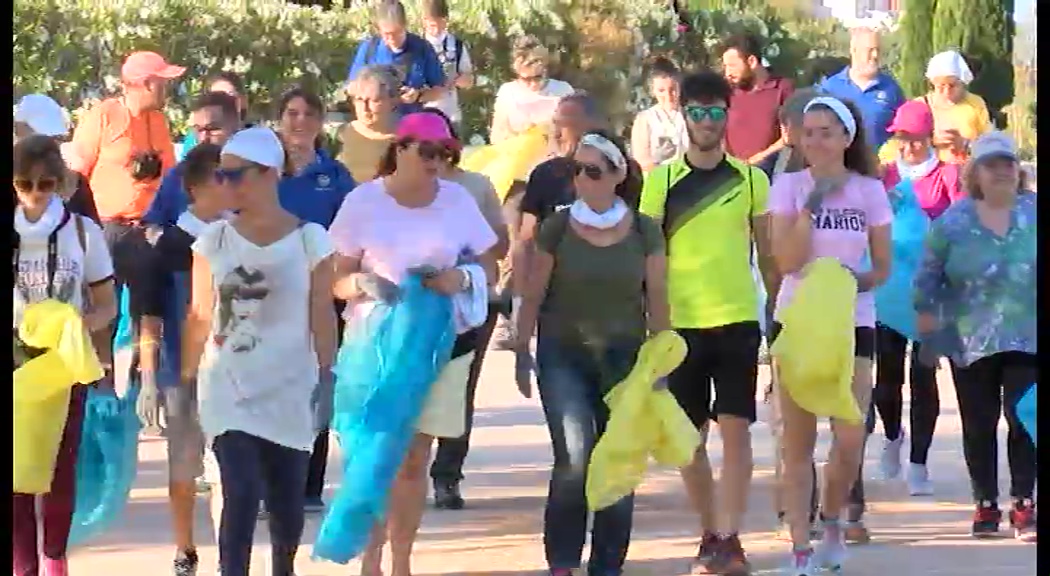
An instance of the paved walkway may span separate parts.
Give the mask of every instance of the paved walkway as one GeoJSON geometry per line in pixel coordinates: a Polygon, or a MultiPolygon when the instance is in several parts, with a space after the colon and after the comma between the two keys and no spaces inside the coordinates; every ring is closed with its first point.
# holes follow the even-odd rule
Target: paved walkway
{"type": "MultiPolygon", "coordinates": [[[[428,511],[417,545],[416,576],[543,576],[542,513],[551,454],[538,401],[520,399],[510,379],[511,354],[493,352],[488,361],[479,394],[475,441],[467,466],[465,488],[469,509],[460,512],[428,511]]],[[[868,482],[870,509],[868,520],[874,542],[855,548],[848,570],[849,576],[921,575],[938,576],[1035,576],[1036,548],[1007,538],[977,542],[968,536],[971,507],[960,444],[960,426],[949,374],[940,371],[942,414],[930,459],[937,497],[909,498],[902,482],[868,482]]],[[[123,524],[85,548],[73,552],[72,573],[80,575],[156,576],[168,574],[172,551],[166,513],[163,440],[148,440],[142,444],[140,475],[123,524]]],[[[695,542],[695,523],[675,473],[659,469],[650,474],[636,501],[635,532],[626,576],[673,576],[686,573],[695,542]]],[[[786,544],[773,539],[771,445],[767,428],[761,423],[754,427],[756,473],[744,539],[757,574],[776,574],[784,559],[786,544]]],[[[301,576],[347,576],[359,574],[357,565],[343,566],[309,561],[310,544],[317,532],[317,517],[309,520],[297,573],[301,576]]],[[[267,529],[259,524],[253,576],[268,576],[267,529]]],[[[217,557],[214,545],[201,546],[202,576],[211,576],[217,557]]],[[[199,538],[205,542],[212,538],[203,497],[198,522],[199,538]]],[[[868,454],[868,477],[874,470],[881,437],[875,436],[868,454]]],[[[333,454],[329,489],[339,484],[338,455],[333,454]]],[[[827,453],[828,433],[822,429],[819,454],[827,453]]],[[[711,449],[716,465],[721,458],[716,434],[711,449]]]]}

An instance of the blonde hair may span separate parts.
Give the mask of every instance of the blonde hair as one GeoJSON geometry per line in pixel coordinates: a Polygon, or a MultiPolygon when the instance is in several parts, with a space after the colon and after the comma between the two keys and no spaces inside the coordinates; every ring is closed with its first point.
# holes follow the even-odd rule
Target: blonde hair
{"type": "Polygon", "coordinates": [[[531,35],[517,37],[512,46],[512,66],[516,73],[525,70],[531,70],[541,74],[547,72],[549,61],[549,52],[547,48],[540,43],[539,39],[531,35]]]}
{"type": "MultiPolygon", "coordinates": [[[[963,166],[960,172],[960,185],[966,194],[973,199],[978,200],[984,200],[984,194],[979,185],[976,173],[979,163],[970,158],[963,166]]],[[[1018,176],[1018,191],[1023,191],[1028,190],[1029,178],[1028,172],[1021,167],[1020,162],[1017,162],[1018,176]]]]}

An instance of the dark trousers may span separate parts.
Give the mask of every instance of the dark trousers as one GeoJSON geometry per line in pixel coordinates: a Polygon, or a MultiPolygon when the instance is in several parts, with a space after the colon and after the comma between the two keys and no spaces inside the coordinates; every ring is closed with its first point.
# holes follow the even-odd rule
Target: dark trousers
{"type": "Polygon", "coordinates": [[[473,421],[475,395],[482,368],[484,357],[494,329],[498,315],[497,308],[490,306],[487,318],[480,331],[474,357],[470,367],[467,386],[466,409],[466,432],[459,438],[439,438],[436,453],[430,469],[430,475],[435,483],[448,484],[455,484],[463,480],[463,465],[469,451],[469,444],[473,421]]]}
{"type": "MultiPolygon", "coordinates": [[[[638,349],[637,345],[607,346],[599,350],[544,337],[541,330],[537,345],[538,389],[553,447],[554,461],[544,516],[544,544],[547,563],[551,569],[575,569],[579,567],[586,536],[589,514],[585,492],[586,474],[592,450],[607,425],[609,413],[602,396],[626,375],[634,365],[638,349]]],[[[632,530],[633,494],[594,514],[591,532],[591,557],[587,567],[591,576],[619,574],[627,554],[632,530]]]]}
{"type": "MultiPolygon", "coordinates": [[[[873,402],[882,420],[886,439],[895,440],[900,436],[903,406],[903,396],[902,391],[905,379],[905,360],[908,342],[907,338],[890,328],[880,325],[877,328],[877,368],[873,402]]],[[[910,393],[910,424],[911,428],[910,463],[925,465],[932,442],[940,409],[937,382],[936,367],[923,365],[918,359],[919,343],[913,343],[908,377],[910,393]]]]}
{"type": "MultiPolygon", "coordinates": [[[[847,501],[847,522],[860,522],[863,518],[864,513],[866,509],[866,505],[863,480],[864,474],[863,458],[862,458],[857,478],[851,487],[847,501]]],[[[867,439],[872,433],[875,426],[876,414],[874,404],[869,404],[865,424],[866,434],[862,454],[866,451],[866,443],[867,439]]]]}
{"type": "Polygon", "coordinates": [[[1025,431],[1016,413],[1016,404],[1032,384],[1038,380],[1038,363],[1035,355],[1018,352],[1002,352],[981,359],[966,367],[952,366],[963,433],[963,448],[975,501],[998,501],[998,476],[997,429],[1001,413],[1005,415],[1008,426],[1007,445],[1007,456],[1010,475],[1010,496],[1016,499],[1031,498],[1034,494],[1037,475],[1037,454],[1035,445],[1025,431]]]}
{"type": "MultiPolygon", "coordinates": [[[[50,491],[41,498],[41,510],[43,534],[43,557],[50,559],[65,559],[75,505],[76,460],[81,437],[86,390],[85,386],[73,386],[67,419],[60,444],[50,491]]],[[[40,561],[38,543],[37,496],[32,494],[15,494],[12,499],[12,547],[14,576],[38,576],[40,561]]]]}
{"type": "Polygon", "coordinates": [[[219,532],[219,561],[222,576],[249,576],[252,548],[260,500],[266,500],[270,533],[273,576],[294,576],[294,562],[304,526],[304,490],[310,454],[306,452],[286,447],[240,431],[227,431],[214,439],[213,450],[220,470],[223,504],[219,532]]]}

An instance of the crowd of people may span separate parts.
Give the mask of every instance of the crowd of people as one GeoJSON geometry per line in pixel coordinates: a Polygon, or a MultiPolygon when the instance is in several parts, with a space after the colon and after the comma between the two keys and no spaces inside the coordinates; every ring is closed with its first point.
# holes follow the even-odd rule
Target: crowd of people
{"type": "MultiPolygon", "coordinates": [[[[514,351],[517,388],[528,398],[537,389],[555,456],[544,517],[544,548],[551,576],[570,576],[580,569],[589,524],[585,488],[589,455],[610,418],[602,396],[629,373],[647,336],[673,328],[688,344],[688,356],[665,382],[704,440],[680,475],[700,531],[693,573],[741,576],[751,572],[741,539],[753,471],[752,429],[761,402],[771,404],[777,468],[775,519],[791,546],[787,575],[807,576],[846,565],[846,542],[867,542],[862,469],[866,439],[882,419],[881,477],[893,481],[903,473],[902,385],[911,390],[907,486],[915,497],[934,492],[927,460],[939,412],[937,370],[947,357],[958,394],[965,458],[973,488],[975,538],[1000,532],[997,424],[1002,413],[1008,422],[1009,524],[1019,540],[1035,541],[1036,451],[1013,406],[1036,380],[1036,195],[1028,189],[1013,141],[993,128],[982,99],[966,89],[973,75],[958,52],[939,53],[929,61],[930,93],[910,101],[881,66],[878,32],[853,30],[849,66],[813,87],[799,88],[763,65],[761,39],[741,34],[723,42],[721,69],[683,72],[665,59],[653,64],[648,85],[655,104],[637,115],[627,144],[609,131],[596,98],[550,76],[549,49],[530,36],[514,42],[514,79],[498,90],[489,138],[495,146],[538,125],[549,128],[550,150],[520,182],[499,194],[487,176],[461,169],[459,90],[474,83],[469,48],[449,31],[444,0],[424,0],[422,34],[411,33],[403,5],[386,0],[375,10],[375,36],[362,41],[349,69],[346,92],[355,116],[338,131],[340,151],[331,156],[322,145],[325,102],[297,86],[277,97],[274,118],[252,125],[243,81],[230,71],[211,76],[194,102],[180,160],[163,112],[169,87],[187,72],[154,52],[134,52],[122,65],[120,94],[96,104],[69,134],[63,109],[43,93],[23,96],[14,113],[15,333],[26,305],[54,298],[81,309],[108,375],[93,386],[102,392],[136,385],[142,425],[166,429],[175,576],[198,574],[194,521],[197,492],[210,491],[221,575],[248,576],[257,516],[270,521],[273,576],[292,576],[306,513],[321,512],[339,350],[378,305],[397,306],[406,278],[419,276],[427,289],[450,298],[481,290],[488,313],[458,328],[452,356],[432,385],[391,491],[389,511],[362,555],[362,576],[380,576],[384,547],[389,543],[393,576],[410,576],[413,544],[431,491],[436,509],[458,509],[480,368],[489,348],[514,351]],[[851,273],[857,285],[852,393],[867,422],[832,421],[833,440],[819,487],[814,457],[817,416],[799,405],[778,381],[775,357],[771,382],[759,389],[760,351],[781,334],[781,320],[810,262],[831,257],[851,273]],[[912,195],[931,223],[914,286],[915,335],[882,324],[874,293],[892,272],[896,200],[912,195]],[[122,297],[137,346],[131,374],[114,374],[112,337],[122,297]],[[713,421],[719,427],[724,462],[717,481],[705,443],[713,421]]],[[[72,478],[84,397],[74,393],[51,491],[38,507],[33,495],[14,494],[13,569],[15,576],[65,576],[74,494],[72,478]],[[36,524],[45,532],[40,556],[36,524]]],[[[622,575],[630,546],[633,498],[593,514],[588,575],[622,575]]]]}

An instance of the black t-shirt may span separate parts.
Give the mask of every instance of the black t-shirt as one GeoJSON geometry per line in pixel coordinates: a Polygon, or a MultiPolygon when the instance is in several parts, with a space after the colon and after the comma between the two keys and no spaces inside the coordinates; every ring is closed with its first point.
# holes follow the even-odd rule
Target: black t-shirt
{"type": "Polygon", "coordinates": [[[572,158],[562,157],[556,157],[543,162],[534,168],[529,177],[521,204],[521,212],[535,215],[538,225],[542,224],[546,218],[558,211],[565,209],[576,200],[576,195],[573,181],[575,174],[575,163],[572,158]]]}
{"type": "Polygon", "coordinates": [[[185,272],[190,270],[193,257],[191,247],[196,238],[181,228],[175,226],[151,227],[145,228],[137,228],[126,241],[135,244],[135,266],[131,267],[128,280],[131,312],[134,318],[145,316],[164,317],[174,272],[185,272]]]}

